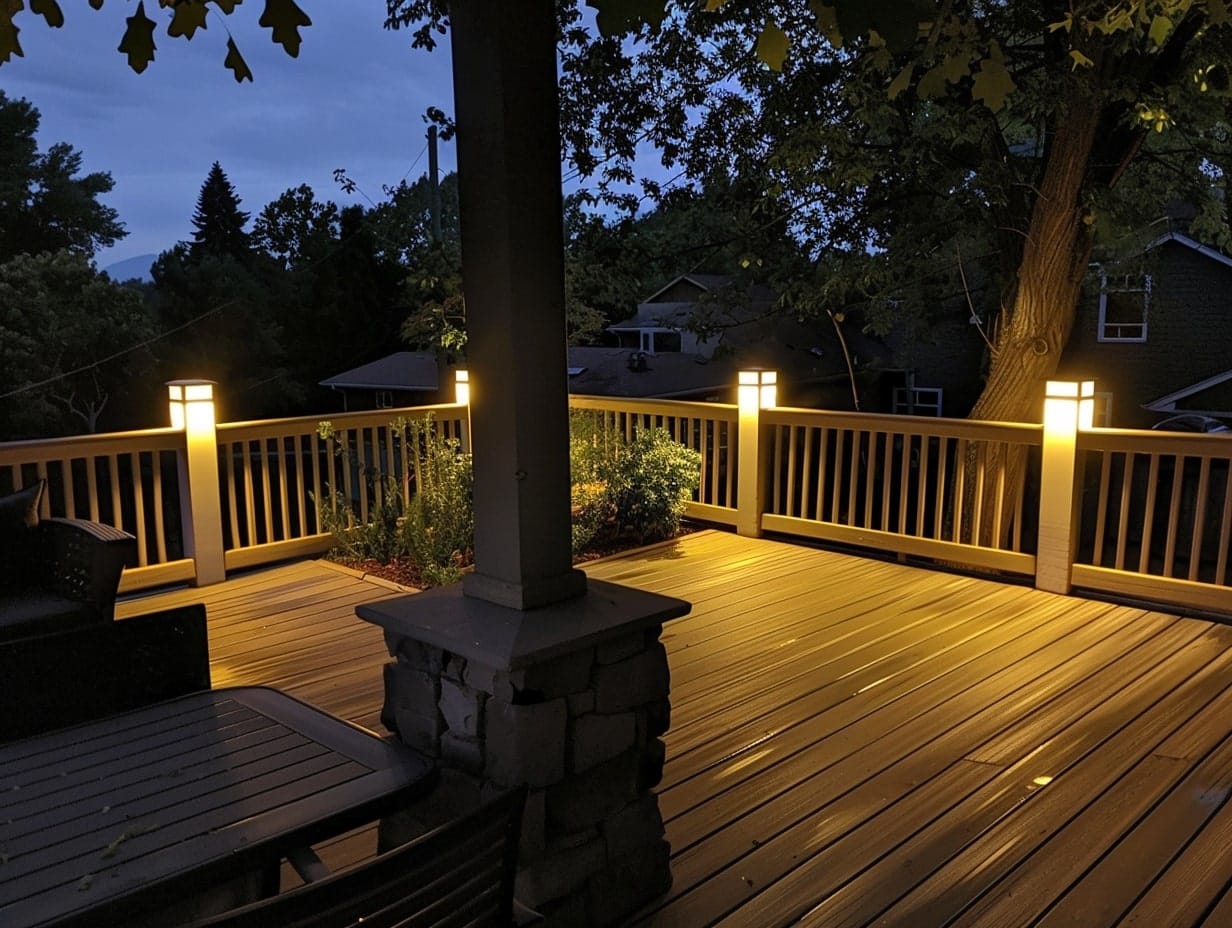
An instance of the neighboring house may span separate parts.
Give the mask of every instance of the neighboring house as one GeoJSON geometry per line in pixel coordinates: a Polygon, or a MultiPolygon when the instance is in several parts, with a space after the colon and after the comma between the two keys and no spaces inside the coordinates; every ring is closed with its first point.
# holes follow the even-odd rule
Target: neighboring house
{"type": "MultiPolygon", "coordinates": [[[[608,327],[618,346],[569,348],[569,391],[574,394],[688,399],[733,402],[739,369],[770,368],[780,371],[780,405],[851,409],[850,381],[841,346],[828,320],[799,322],[776,311],[774,292],[762,286],[742,287],[728,276],[691,274],[679,277],[638,304],[636,315],[608,327]]],[[[868,359],[873,353],[866,337],[854,329],[855,350],[868,359]]]]}
{"type": "Polygon", "coordinates": [[[357,411],[451,402],[454,396],[452,373],[443,378],[435,353],[400,351],[320,381],[320,385],[342,393],[343,411],[357,411]]]}
{"type": "Polygon", "coordinates": [[[1090,288],[1079,304],[1075,325],[1057,375],[1067,379],[1094,379],[1097,393],[1096,425],[1126,428],[1146,428],[1177,413],[1194,413],[1232,419],[1232,258],[1178,232],[1170,232],[1153,241],[1135,259],[1095,267],[1090,288]]]}
{"type": "Polygon", "coordinates": [[[885,353],[873,362],[880,374],[879,385],[867,411],[963,418],[967,415],[978,398],[982,385],[981,371],[986,351],[984,320],[972,316],[968,308],[956,302],[951,314],[927,322],[908,320],[885,338],[885,353]]]}

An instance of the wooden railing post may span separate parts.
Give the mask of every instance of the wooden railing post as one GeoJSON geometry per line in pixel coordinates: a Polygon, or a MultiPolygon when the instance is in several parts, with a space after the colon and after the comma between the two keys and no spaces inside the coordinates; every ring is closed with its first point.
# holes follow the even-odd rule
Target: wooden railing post
{"type": "Polygon", "coordinates": [[[1094,382],[1048,381],[1046,385],[1039,502],[1039,533],[1036,558],[1036,589],[1065,594],[1070,593],[1072,568],[1077,542],[1078,494],[1080,487],[1076,449],[1078,430],[1091,427],[1094,401],[1094,382]]]}
{"type": "Polygon", "coordinates": [[[201,380],[180,380],[167,383],[172,426],[185,432],[185,449],[180,458],[180,493],[185,555],[194,561],[195,572],[194,584],[200,586],[225,580],[224,546],[218,461],[218,450],[213,393],[214,382],[201,380]]]}
{"type": "Polygon", "coordinates": [[[738,534],[749,537],[760,537],[766,487],[765,460],[762,438],[761,410],[777,406],[777,372],[769,370],[743,370],[739,372],[738,399],[737,513],[736,527],[738,534]]]}
{"type": "Polygon", "coordinates": [[[467,369],[457,368],[455,372],[455,403],[466,407],[460,438],[462,451],[469,452],[471,447],[470,428],[470,392],[469,373],[467,369]]]}

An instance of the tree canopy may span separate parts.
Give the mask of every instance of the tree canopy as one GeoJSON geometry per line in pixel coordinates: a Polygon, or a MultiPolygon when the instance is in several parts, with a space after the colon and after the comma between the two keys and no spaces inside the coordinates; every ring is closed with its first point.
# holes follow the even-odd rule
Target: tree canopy
{"type": "Polygon", "coordinates": [[[81,175],[82,155],[65,142],[56,143],[40,152],[36,138],[40,121],[38,110],[26,100],[11,100],[0,89],[0,262],[22,253],[34,255],[64,249],[90,257],[97,249],[112,245],[126,234],[115,210],[98,200],[114,188],[109,173],[97,172],[81,175]]]}
{"type": "MultiPolygon", "coordinates": [[[[609,190],[639,182],[638,157],[646,146],[656,148],[664,165],[702,183],[714,177],[764,178],[764,191],[783,205],[794,234],[815,258],[813,272],[784,287],[793,311],[837,311],[863,304],[884,327],[905,311],[935,311],[944,296],[978,299],[982,288],[991,355],[986,386],[976,416],[1036,420],[1040,382],[1054,371],[1070,329],[1082,279],[1096,247],[1131,232],[1157,231],[1170,201],[1185,201],[1196,214],[1194,231],[1212,244],[1231,245],[1224,196],[1230,153],[1228,98],[1232,34],[1223,0],[1147,0],[957,4],[950,2],[768,2],[750,3],[595,0],[601,34],[597,37],[574,5],[562,7],[562,112],[566,153],[576,171],[609,190]]],[[[418,42],[446,22],[442,6],[428,0],[389,3],[391,23],[419,24],[418,42]]]]}

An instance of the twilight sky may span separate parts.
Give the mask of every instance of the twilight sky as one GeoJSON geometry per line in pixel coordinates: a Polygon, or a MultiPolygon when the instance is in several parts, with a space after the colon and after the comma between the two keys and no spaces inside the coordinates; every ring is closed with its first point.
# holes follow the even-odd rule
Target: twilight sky
{"type": "MultiPolygon", "coordinates": [[[[57,31],[26,10],[16,19],[25,56],[0,65],[0,88],[11,98],[27,98],[41,111],[40,149],[65,141],[84,155],[83,171],[110,171],[116,187],[104,201],[116,209],[130,234],[97,258],[99,267],[140,254],[159,252],[192,235],[190,220],[199,190],[212,162],[218,159],[250,215],[287,189],[306,182],[322,197],[342,204],[366,200],[345,195],[333,180],[334,169],[343,167],[372,200],[381,200],[381,186],[427,173],[424,112],[433,105],[453,115],[447,40],[431,53],[410,49],[410,33],[384,31],[385,4],[380,0],[298,0],[314,24],[303,29],[299,58],[290,58],[257,23],[262,4],[243,3],[229,18],[210,13],[210,26],[190,40],[168,37],[156,0],[145,3],[146,15],[158,22],[156,58],[142,75],[134,74],[116,48],[136,4],[113,2],[96,12],[83,3],[63,3],[67,22],[57,31]],[[223,66],[227,37],[226,24],[255,77],[239,85],[223,66]]],[[[455,168],[454,145],[446,142],[439,151],[442,173],[455,168]]]]}

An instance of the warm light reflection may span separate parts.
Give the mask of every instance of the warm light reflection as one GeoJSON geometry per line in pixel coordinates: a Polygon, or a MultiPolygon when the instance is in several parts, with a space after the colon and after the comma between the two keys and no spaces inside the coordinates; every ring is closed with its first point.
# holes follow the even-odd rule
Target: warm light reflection
{"type": "Polygon", "coordinates": [[[1042,775],[1036,777],[1032,780],[1033,785],[1042,787],[1050,784],[1053,780],[1053,776],[1042,775]]]}

